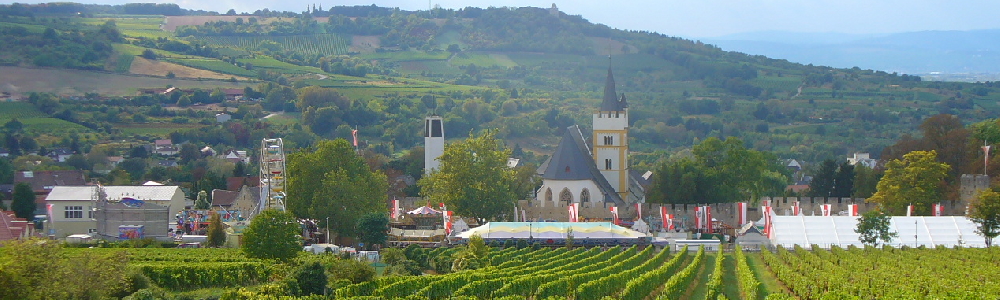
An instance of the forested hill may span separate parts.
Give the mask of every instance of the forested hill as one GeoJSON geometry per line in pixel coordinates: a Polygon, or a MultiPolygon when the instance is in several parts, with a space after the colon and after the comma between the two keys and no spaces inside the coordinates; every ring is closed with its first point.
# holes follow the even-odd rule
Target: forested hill
{"type": "MultiPolygon", "coordinates": [[[[179,12],[185,16],[122,15],[126,6],[86,6],[81,14],[66,15],[37,6],[0,6],[0,34],[14,31],[31,39],[52,27],[58,37],[73,36],[65,24],[92,24],[91,30],[99,31],[102,24],[115,25],[124,39],[113,44],[114,52],[96,52],[98,59],[86,66],[103,65],[104,70],[126,74],[141,72],[128,64],[156,60],[158,65],[200,69],[212,76],[252,83],[265,111],[287,111],[308,132],[324,138],[336,137],[359,125],[362,134],[397,151],[419,145],[420,118],[433,112],[444,116],[449,133],[458,138],[473,129],[500,128],[499,136],[510,143],[542,154],[552,150],[563,127],[575,124],[590,126],[590,113],[599,101],[609,64],[621,91],[627,95],[632,111],[631,140],[638,164],[663,157],[659,150],[680,150],[711,136],[736,136],[755,149],[775,152],[780,157],[812,161],[845,156],[852,152],[878,153],[905,134],[917,132],[916,124],[937,113],[952,113],[968,124],[996,114],[999,108],[994,83],[945,83],[920,81],[920,77],[859,69],[841,69],[792,63],[779,59],[724,51],[711,45],[652,32],[620,30],[547,8],[466,8],[457,10],[437,9],[413,12],[373,6],[314,8],[302,13],[261,10],[251,14],[179,12]],[[310,86],[336,89],[343,96],[327,102],[297,99],[320,92],[310,86]]],[[[30,53],[0,53],[6,65],[35,65],[30,53]]],[[[164,77],[176,73],[154,68],[143,75],[164,77]]]]}

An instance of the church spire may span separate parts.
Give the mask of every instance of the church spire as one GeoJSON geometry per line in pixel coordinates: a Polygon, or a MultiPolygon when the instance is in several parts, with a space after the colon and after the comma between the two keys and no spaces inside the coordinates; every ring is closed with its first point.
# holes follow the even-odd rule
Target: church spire
{"type": "Polygon", "coordinates": [[[615,82],[610,64],[610,55],[609,58],[609,66],[604,90],[604,94],[602,103],[599,111],[622,111],[624,110],[618,97],[615,87],[616,83],[615,82]]]}

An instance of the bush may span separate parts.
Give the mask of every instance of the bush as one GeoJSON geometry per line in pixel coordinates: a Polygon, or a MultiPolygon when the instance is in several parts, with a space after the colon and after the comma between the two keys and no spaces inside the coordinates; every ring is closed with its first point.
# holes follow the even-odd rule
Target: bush
{"type": "Polygon", "coordinates": [[[340,259],[335,262],[328,270],[331,277],[335,279],[346,279],[355,284],[371,280],[375,277],[375,268],[368,264],[351,259],[340,259]]]}
{"type": "Polygon", "coordinates": [[[302,266],[297,269],[291,278],[292,283],[289,287],[289,291],[296,296],[319,295],[324,294],[327,283],[327,277],[324,266],[318,262],[313,262],[302,266]]]}

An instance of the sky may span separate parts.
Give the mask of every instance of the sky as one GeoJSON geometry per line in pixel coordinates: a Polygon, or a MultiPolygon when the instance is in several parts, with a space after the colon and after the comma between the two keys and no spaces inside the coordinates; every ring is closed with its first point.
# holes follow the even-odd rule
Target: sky
{"type": "MultiPolygon", "coordinates": [[[[772,31],[864,34],[877,34],[932,30],[1000,29],[1000,18],[995,17],[1000,8],[1000,1],[992,0],[730,0],[623,0],[613,1],[575,0],[555,2],[561,11],[573,15],[581,15],[592,22],[620,29],[652,31],[672,36],[691,38],[707,38],[747,32],[772,31]]],[[[341,5],[375,5],[387,7],[398,7],[404,10],[427,10],[429,3],[446,8],[504,6],[517,7],[528,6],[548,8],[553,4],[553,0],[429,0],[343,0],[328,2],[312,0],[115,0],[67,0],[73,2],[107,4],[120,4],[130,2],[152,2],[177,3],[183,8],[224,12],[231,8],[239,12],[252,12],[262,8],[300,12],[313,3],[327,7],[341,5]]],[[[36,1],[16,1],[28,4],[36,1]]],[[[11,1],[0,0],[0,4],[11,1]]]]}

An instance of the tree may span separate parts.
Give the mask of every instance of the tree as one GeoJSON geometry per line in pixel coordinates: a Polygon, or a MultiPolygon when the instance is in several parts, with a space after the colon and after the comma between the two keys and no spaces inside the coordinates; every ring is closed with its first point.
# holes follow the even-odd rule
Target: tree
{"type": "Polygon", "coordinates": [[[821,163],[819,168],[810,183],[809,190],[809,195],[813,197],[826,197],[833,196],[833,192],[834,190],[837,170],[837,166],[833,159],[826,159],[821,163]]]}
{"type": "Polygon", "coordinates": [[[384,212],[369,212],[358,219],[357,225],[358,235],[358,240],[363,243],[369,249],[375,248],[375,245],[380,245],[385,243],[387,239],[387,233],[389,229],[389,218],[384,212]]]}
{"type": "Polygon", "coordinates": [[[19,121],[15,118],[14,118],[9,121],[3,125],[4,129],[8,131],[14,132],[21,131],[23,128],[23,123],[19,121]]]}
{"type": "Polygon", "coordinates": [[[486,130],[481,135],[470,134],[469,138],[446,146],[443,154],[440,158],[440,167],[420,180],[421,195],[430,199],[434,202],[443,202],[458,215],[490,220],[499,220],[513,209],[519,196],[516,192],[517,187],[515,171],[505,166],[511,152],[496,138],[496,130],[486,130]]]}
{"type": "MultiPolygon", "coordinates": [[[[176,77],[175,73],[171,72],[173,71],[168,71],[168,72],[165,76],[166,78],[171,79],[175,78],[176,77]]],[[[182,98],[183,100],[183,97],[182,98]]]]}
{"type": "Polygon", "coordinates": [[[292,277],[294,280],[293,294],[297,296],[320,295],[324,294],[326,287],[328,281],[325,268],[320,262],[316,261],[305,264],[297,269],[296,269],[292,277]]]}
{"type": "Polygon", "coordinates": [[[181,145],[179,153],[181,159],[181,163],[187,163],[194,160],[201,158],[201,153],[197,145],[190,143],[185,143],[181,145]]]}
{"type": "Polygon", "coordinates": [[[12,184],[14,177],[14,171],[13,164],[9,160],[5,159],[0,159],[0,184],[12,184]]]}
{"type": "Polygon", "coordinates": [[[247,256],[255,258],[287,260],[296,257],[301,250],[301,244],[299,235],[300,229],[299,223],[291,213],[274,209],[266,209],[254,218],[248,227],[244,230],[242,250],[247,256]]]}
{"type": "Polygon", "coordinates": [[[858,223],[855,232],[859,234],[859,239],[863,244],[876,247],[881,243],[889,243],[894,238],[899,235],[895,232],[890,232],[890,217],[878,209],[863,213],[858,219],[858,223]]]}
{"type": "Polygon", "coordinates": [[[0,299],[118,299],[134,292],[135,284],[126,279],[129,273],[125,272],[127,259],[124,252],[97,253],[93,252],[73,252],[65,251],[60,242],[37,239],[4,241],[0,257],[3,267],[0,277],[4,289],[0,290],[0,299]]]}
{"type": "Polygon", "coordinates": [[[482,237],[478,235],[474,235],[469,238],[468,244],[461,250],[455,254],[455,258],[453,262],[452,269],[453,272],[464,270],[473,270],[489,266],[490,260],[488,259],[490,248],[485,243],[482,237]]]}
{"type": "Polygon", "coordinates": [[[455,53],[461,52],[461,48],[460,47],[458,44],[451,44],[447,47],[447,51],[454,54],[455,53]]]}
{"type": "Polygon", "coordinates": [[[869,198],[876,192],[876,188],[881,176],[879,172],[871,168],[869,168],[863,165],[859,165],[855,166],[855,174],[854,183],[852,189],[852,197],[859,198],[869,198]]]}
{"type": "Polygon", "coordinates": [[[294,175],[290,176],[287,183],[288,210],[301,218],[310,218],[320,221],[320,227],[328,228],[338,235],[352,237],[358,235],[357,226],[359,217],[371,212],[381,212],[385,210],[388,185],[388,180],[382,171],[373,170],[355,153],[352,145],[344,139],[319,141],[313,148],[290,154],[288,158],[287,172],[294,175]]]}
{"type": "Polygon", "coordinates": [[[851,197],[854,184],[855,170],[854,166],[849,164],[848,162],[844,162],[839,167],[835,175],[833,188],[831,196],[840,198],[851,197]]]}
{"type": "Polygon", "coordinates": [[[141,56],[146,59],[153,60],[157,59],[157,56],[155,52],[150,49],[146,48],[142,53],[141,56]]]}
{"type": "Polygon", "coordinates": [[[774,155],[770,153],[747,149],[742,141],[734,137],[729,137],[724,141],[712,136],[693,148],[697,164],[700,164],[708,181],[712,183],[705,202],[735,202],[749,200],[754,203],[767,194],[778,194],[785,190],[788,180],[787,170],[774,155]]]}
{"type": "Polygon", "coordinates": [[[936,151],[914,151],[904,155],[903,160],[895,159],[886,164],[886,170],[884,175],[878,183],[876,193],[866,201],[880,204],[886,212],[895,215],[904,214],[907,205],[914,204],[914,215],[927,215],[931,213],[930,205],[941,200],[943,180],[946,178],[950,165],[936,161],[936,151]]]}
{"type": "Polygon", "coordinates": [[[983,236],[986,242],[987,247],[992,246],[992,240],[1000,234],[1000,193],[990,189],[984,189],[970,205],[970,209],[969,216],[970,220],[977,224],[977,234],[983,236]]]}
{"type": "Polygon", "coordinates": [[[211,216],[210,217],[208,230],[207,235],[207,242],[209,247],[220,247],[224,245],[226,241],[226,235],[224,231],[224,226],[222,222],[220,214],[217,212],[210,212],[211,216]]]}
{"type": "Polygon", "coordinates": [[[30,185],[24,182],[20,182],[15,185],[12,197],[13,198],[11,208],[15,213],[18,218],[24,218],[29,221],[33,221],[34,215],[34,211],[36,210],[35,195],[30,185]]]}

